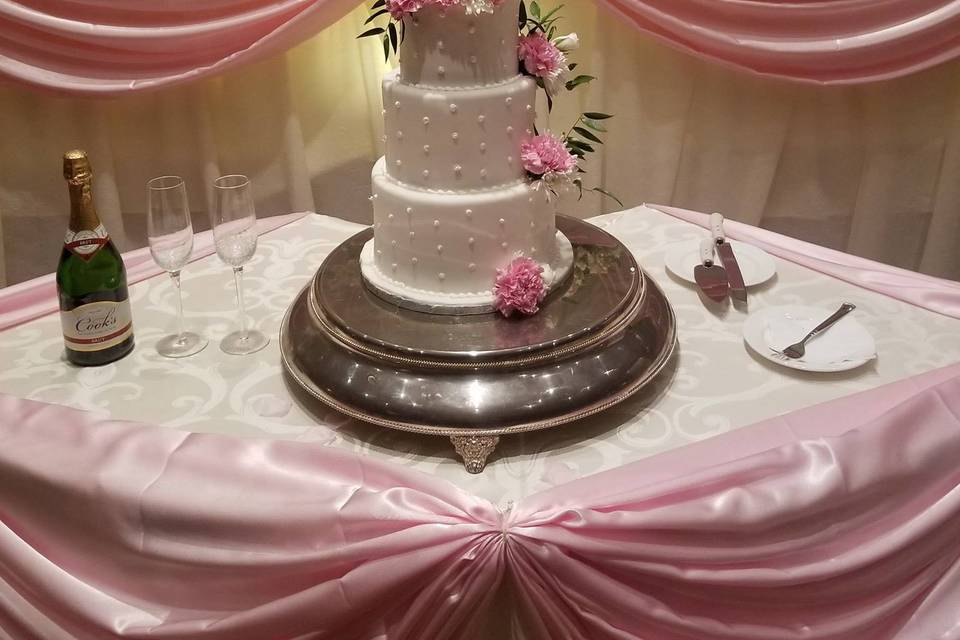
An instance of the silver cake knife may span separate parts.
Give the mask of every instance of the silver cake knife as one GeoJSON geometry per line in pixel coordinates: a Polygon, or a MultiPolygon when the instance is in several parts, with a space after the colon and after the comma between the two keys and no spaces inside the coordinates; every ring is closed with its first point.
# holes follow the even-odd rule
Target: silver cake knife
{"type": "Polygon", "coordinates": [[[710,218],[712,235],[717,246],[717,251],[727,275],[730,287],[731,297],[742,303],[747,303],[747,293],[741,271],[731,246],[727,241],[723,229],[724,217],[719,213],[713,213],[710,218]]]}

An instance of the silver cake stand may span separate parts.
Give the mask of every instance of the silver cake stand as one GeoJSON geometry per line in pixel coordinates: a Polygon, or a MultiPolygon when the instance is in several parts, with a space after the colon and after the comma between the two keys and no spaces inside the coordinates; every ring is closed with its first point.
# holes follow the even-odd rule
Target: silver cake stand
{"type": "Polygon", "coordinates": [[[449,437],[469,472],[480,473],[503,435],[557,427],[590,416],[621,402],[648,384],[668,362],[676,345],[676,318],[661,290],[641,271],[628,249],[615,238],[589,223],[559,215],[556,224],[574,246],[574,265],[570,277],[547,298],[537,316],[509,319],[496,314],[458,316],[436,315],[403,309],[377,296],[365,286],[359,267],[359,254],[373,232],[367,229],[335,248],[287,312],[280,331],[280,349],[289,384],[345,415],[386,428],[449,437]]]}

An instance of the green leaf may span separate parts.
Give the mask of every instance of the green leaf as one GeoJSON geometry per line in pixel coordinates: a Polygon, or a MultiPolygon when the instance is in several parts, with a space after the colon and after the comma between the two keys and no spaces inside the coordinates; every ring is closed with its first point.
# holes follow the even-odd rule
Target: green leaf
{"type": "Polygon", "coordinates": [[[385,62],[389,62],[390,48],[390,41],[388,36],[384,35],[382,40],[385,62]]]}
{"type": "Polygon", "coordinates": [[[372,36],[383,34],[385,32],[384,28],[380,27],[376,27],[368,30],[364,32],[357,36],[357,39],[372,36]]]}
{"type": "Polygon", "coordinates": [[[568,68],[569,71],[573,71],[577,68],[578,64],[579,63],[573,63],[569,65],[568,68]]]}
{"type": "Polygon", "coordinates": [[[526,7],[525,1],[521,1],[520,5],[519,14],[519,28],[522,29],[525,27],[528,20],[528,15],[526,7]]]}
{"type": "Polygon", "coordinates": [[[539,5],[535,0],[533,0],[530,5],[530,14],[539,20],[541,13],[539,5]]]}
{"type": "Polygon", "coordinates": [[[586,152],[591,153],[595,152],[595,149],[590,145],[580,140],[573,138],[567,138],[567,144],[574,147],[582,150],[586,152]]]}
{"type": "Polygon", "coordinates": [[[569,152],[573,155],[581,159],[585,158],[586,152],[580,148],[572,147],[568,147],[569,152]]]}
{"type": "Polygon", "coordinates": [[[612,115],[596,112],[587,112],[582,115],[587,118],[594,120],[602,120],[609,119],[613,117],[612,115]]]}
{"type": "Polygon", "coordinates": [[[588,130],[582,127],[574,127],[574,131],[586,139],[596,143],[603,144],[602,140],[594,134],[588,130]]]}
{"type": "Polygon", "coordinates": [[[389,10],[383,9],[377,12],[370,15],[364,23],[365,25],[368,24],[376,19],[381,16],[389,13],[389,10]]]}
{"type": "Polygon", "coordinates": [[[584,75],[580,75],[575,78],[567,82],[566,85],[567,90],[572,90],[581,85],[586,84],[596,79],[594,76],[584,75]]]}
{"type": "Polygon", "coordinates": [[[399,38],[397,30],[395,24],[391,21],[388,26],[389,30],[389,35],[390,43],[394,52],[398,51],[398,42],[399,38]]]}
{"type": "Polygon", "coordinates": [[[591,190],[599,193],[616,201],[619,206],[622,207],[624,206],[621,200],[611,193],[599,187],[595,187],[591,189],[591,190]]]}
{"type": "Polygon", "coordinates": [[[596,121],[585,117],[582,121],[585,126],[598,132],[605,133],[608,131],[603,125],[596,121]]]}
{"type": "Polygon", "coordinates": [[[385,7],[386,3],[386,0],[377,0],[371,7],[371,11],[383,7],[385,7]]]}

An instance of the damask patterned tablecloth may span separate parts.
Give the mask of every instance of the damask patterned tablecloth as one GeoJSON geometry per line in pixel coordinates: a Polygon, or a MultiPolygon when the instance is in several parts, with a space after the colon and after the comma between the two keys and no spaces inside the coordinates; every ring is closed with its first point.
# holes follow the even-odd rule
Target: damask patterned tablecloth
{"type": "Polygon", "coordinates": [[[704,235],[704,230],[643,206],[591,220],[623,241],[634,253],[642,267],[662,287],[678,315],[679,349],[670,366],[652,387],[631,400],[587,421],[549,431],[504,438],[484,474],[467,475],[447,439],[410,435],[361,424],[313,405],[301,406],[291,396],[283,379],[276,337],[286,309],[332,249],[363,227],[330,217],[311,215],[261,237],[256,259],[246,268],[247,309],[254,325],[272,337],[269,348],[246,358],[220,352],[216,342],[236,326],[235,298],[230,270],[215,257],[199,259],[184,270],[184,303],[188,327],[209,336],[212,344],[197,356],[177,361],[158,356],[153,343],[175,328],[174,290],[168,278],[159,276],[130,287],[138,347],[128,358],[102,368],[78,369],[63,363],[59,318],[54,314],[0,333],[0,392],[105,413],[115,418],[156,423],[183,430],[317,442],[373,456],[440,476],[478,495],[503,504],[542,489],[805,407],[922,373],[960,361],[960,320],[952,319],[834,279],[778,258],[776,279],[750,291],[751,310],[779,304],[806,304],[831,308],[846,300],[857,304],[857,317],[875,336],[881,356],[875,362],[851,372],[827,374],[801,373],[773,365],[749,352],[740,336],[746,313],[730,307],[719,313],[705,307],[695,289],[664,271],[664,246],[704,235]]]}

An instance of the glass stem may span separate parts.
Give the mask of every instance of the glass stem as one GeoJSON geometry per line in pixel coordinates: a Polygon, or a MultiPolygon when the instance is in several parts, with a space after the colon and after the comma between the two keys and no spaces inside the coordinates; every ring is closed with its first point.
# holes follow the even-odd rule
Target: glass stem
{"type": "Polygon", "coordinates": [[[181,274],[179,270],[177,271],[170,272],[171,279],[176,289],[177,305],[177,315],[178,339],[177,344],[183,344],[185,330],[184,329],[183,311],[181,281],[181,274]]]}
{"type": "Polygon", "coordinates": [[[240,320],[241,330],[243,335],[242,340],[246,341],[249,335],[246,318],[244,305],[244,301],[242,281],[243,266],[233,268],[237,293],[240,320]]]}

